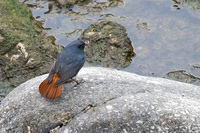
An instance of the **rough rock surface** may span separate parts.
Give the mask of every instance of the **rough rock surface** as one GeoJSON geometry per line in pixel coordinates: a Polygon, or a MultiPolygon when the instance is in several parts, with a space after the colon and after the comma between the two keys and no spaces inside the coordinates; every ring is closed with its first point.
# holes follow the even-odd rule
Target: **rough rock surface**
{"type": "Polygon", "coordinates": [[[65,6],[69,6],[74,4],[80,1],[81,2],[86,1],[84,0],[56,0],[60,5],[65,6]]]}
{"type": "Polygon", "coordinates": [[[0,0],[0,95],[5,95],[17,86],[31,78],[41,75],[48,72],[55,59],[62,48],[62,46],[54,44],[54,38],[50,37],[47,37],[41,28],[42,24],[34,20],[31,12],[27,6],[17,0],[0,0]]]}
{"type": "MultiPolygon", "coordinates": [[[[197,77],[192,75],[192,74],[185,72],[187,71],[181,70],[177,70],[179,71],[173,71],[169,72],[165,75],[166,76],[164,77],[169,79],[178,81],[186,83],[190,83],[196,85],[200,85],[200,78],[197,77]]],[[[199,68],[196,70],[200,69],[200,66],[199,68]]]]}
{"type": "Polygon", "coordinates": [[[85,49],[86,60],[90,63],[106,67],[113,67],[118,68],[125,67],[131,64],[132,58],[135,54],[133,51],[133,49],[130,38],[128,36],[125,28],[120,24],[110,21],[99,21],[93,24],[92,24],[86,29],[84,31],[79,38],[88,44],[85,49]]]}
{"type": "Polygon", "coordinates": [[[124,132],[124,133],[133,132],[200,132],[200,87],[193,85],[159,78],[147,77],[112,69],[104,68],[86,67],[81,70],[76,78],[83,81],[78,85],[71,83],[63,85],[62,93],[60,97],[55,99],[47,99],[41,96],[38,91],[38,87],[41,81],[45,79],[47,75],[40,76],[30,80],[22,84],[13,90],[2,102],[0,106],[0,132],[4,133],[27,132],[32,132],[43,133],[47,132],[66,133],[73,133],[77,132],[86,133],[115,132],[115,133],[124,132]]]}

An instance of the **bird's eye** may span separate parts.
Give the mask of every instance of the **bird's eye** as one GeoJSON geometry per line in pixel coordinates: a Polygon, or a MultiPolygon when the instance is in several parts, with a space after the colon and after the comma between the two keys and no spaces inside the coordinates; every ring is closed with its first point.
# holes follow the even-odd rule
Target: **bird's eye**
{"type": "Polygon", "coordinates": [[[81,45],[78,45],[78,48],[81,48],[81,45]]]}

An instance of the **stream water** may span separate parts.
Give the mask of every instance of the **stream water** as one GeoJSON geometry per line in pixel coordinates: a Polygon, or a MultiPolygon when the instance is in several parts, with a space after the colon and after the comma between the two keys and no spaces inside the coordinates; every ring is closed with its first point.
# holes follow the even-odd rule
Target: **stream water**
{"type": "Polygon", "coordinates": [[[41,21],[45,30],[49,36],[54,36],[56,39],[56,43],[66,46],[70,42],[78,38],[83,31],[85,29],[91,24],[99,20],[110,20],[119,23],[125,27],[134,47],[134,51],[137,55],[132,60],[131,65],[125,68],[122,68],[122,70],[142,75],[161,77],[167,77],[166,74],[170,72],[172,73],[169,78],[185,78],[186,83],[189,77],[194,79],[193,85],[194,84],[200,85],[199,79],[200,77],[200,33],[200,2],[197,0],[126,0],[88,0],[87,2],[68,7],[60,7],[55,1],[49,0],[27,0],[22,2],[26,3],[30,8],[36,20],[41,21]],[[180,72],[178,76],[176,72],[180,72]]]}

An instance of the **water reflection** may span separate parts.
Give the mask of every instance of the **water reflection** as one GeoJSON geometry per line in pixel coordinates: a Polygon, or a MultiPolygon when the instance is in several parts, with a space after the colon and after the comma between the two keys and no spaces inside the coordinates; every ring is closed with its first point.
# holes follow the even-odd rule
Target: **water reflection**
{"type": "Polygon", "coordinates": [[[42,21],[44,28],[50,28],[46,34],[55,36],[56,42],[65,46],[66,44],[79,37],[82,32],[91,24],[96,22],[99,20],[110,20],[119,23],[125,27],[130,38],[137,55],[133,60],[131,65],[123,70],[143,75],[163,77],[169,72],[175,71],[184,70],[188,73],[195,75],[195,77],[200,77],[199,69],[194,71],[190,68],[194,64],[199,64],[200,42],[200,27],[199,0],[159,0],[161,1],[153,0],[101,0],[81,2],[69,7],[62,7],[53,1],[35,0],[25,1],[25,3],[29,4],[34,16],[38,21],[42,21]]]}

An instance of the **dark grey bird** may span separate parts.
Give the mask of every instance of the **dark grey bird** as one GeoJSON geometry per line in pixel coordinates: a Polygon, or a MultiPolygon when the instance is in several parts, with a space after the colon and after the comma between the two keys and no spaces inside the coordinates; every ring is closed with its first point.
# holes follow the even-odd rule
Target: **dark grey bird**
{"type": "Polygon", "coordinates": [[[58,56],[52,67],[48,76],[40,85],[39,88],[39,92],[44,96],[50,98],[55,98],[59,96],[60,96],[62,88],[62,84],[65,83],[71,79],[76,76],[79,71],[83,66],[85,62],[85,58],[84,51],[85,44],[83,41],[79,40],[75,40],[65,47],[58,56]]]}

